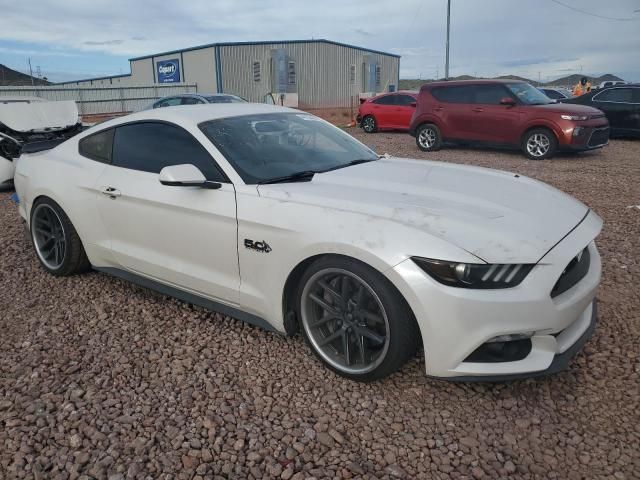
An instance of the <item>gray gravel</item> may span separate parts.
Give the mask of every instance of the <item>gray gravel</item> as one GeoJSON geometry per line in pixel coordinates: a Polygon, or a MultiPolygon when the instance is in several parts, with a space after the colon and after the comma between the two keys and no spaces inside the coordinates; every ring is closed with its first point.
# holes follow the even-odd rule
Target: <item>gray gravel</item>
{"type": "Polygon", "coordinates": [[[386,381],[365,385],[343,380],[322,367],[299,338],[284,338],[96,273],[61,279],[45,274],[24,238],[17,212],[8,194],[0,194],[0,478],[95,478],[100,479],[153,478],[201,479],[210,478],[483,478],[640,479],[640,313],[640,209],[627,207],[640,204],[640,142],[616,141],[604,151],[529,163],[517,154],[457,148],[432,154],[420,154],[407,134],[366,135],[365,142],[394,154],[497,167],[542,179],[584,200],[606,220],[599,244],[604,262],[604,276],[600,295],[600,322],[596,334],[567,371],[549,378],[494,385],[445,383],[424,378],[422,358],[417,358],[386,381]]]}

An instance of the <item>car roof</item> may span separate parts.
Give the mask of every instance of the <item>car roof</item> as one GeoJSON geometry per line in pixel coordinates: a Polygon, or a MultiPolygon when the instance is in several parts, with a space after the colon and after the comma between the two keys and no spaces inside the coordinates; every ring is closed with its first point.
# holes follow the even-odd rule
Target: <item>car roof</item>
{"type": "Polygon", "coordinates": [[[421,89],[429,89],[434,87],[449,86],[477,85],[495,84],[499,84],[528,83],[522,80],[500,79],[475,79],[473,80],[457,80],[439,81],[428,83],[422,85],[421,89]]]}
{"type": "Polygon", "coordinates": [[[266,104],[246,103],[216,103],[218,104],[195,105],[180,105],[169,108],[161,108],[141,111],[109,120],[99,124],[100,130],[126,123],[149,120],[164,121],[184,125],[194,125],[211,120],[255,114],[282,113],[292,113],[307,114],[299,110],[266,104]]]}

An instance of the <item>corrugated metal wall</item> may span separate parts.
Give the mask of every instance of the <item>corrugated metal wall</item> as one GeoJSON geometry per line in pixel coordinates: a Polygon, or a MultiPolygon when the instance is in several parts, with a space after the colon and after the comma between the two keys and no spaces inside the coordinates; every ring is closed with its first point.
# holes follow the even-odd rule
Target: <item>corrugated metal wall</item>
{"type": "Polygon", "coordinates": [[[0,96],[32,96],[44,98],[51,101],[60,100],[76,100],[80,114],[99,114],[138,111],[145,108],[155,100],[162,97],[182,93],[196,93],[196,84],[159,84],[154,85],[127,87],[76,87],[72,85],[49,87],[0,87],[0,96]]]}
{"type": "Polygon", "coordinates": [[[174,58],[181,58],[181,81],[197,85],[197,92],[212,93],[220,91],[239,95],[253,102],[263,102],[266,95],[275,91],[272,57],[272,49],[282,49],[288,61],[295,61],[296,86],[287,85],[287,91],[297,91],[299,106],[303,108],[329,108],[358,106],[358,93],[388,92],[390,84],[398,88],[399,58],[358,48],[319,41],[303,42],[263,43],[209,46],[130,61],[132,75],[69,83],[60,87],[117,86],[146,86],[155,83],[154,74],[158,60],[174,58]],[[365,64],[371,66],[369,73],[375,78],[375,64],[380,67],[380,82],[369,87],[365,79],[365,64]],[[256,82],[254,72],[255,61],[260,63],[260,78],[256,82]],[[220,51],[220,71],[216,72],[216,51],[220,51]],[[222,87],[216,82],[218,74],[222,79],[222,87]],[[355,79],[351,76],[352,66],[355,71],[355,79]]]}
{"type": "Polygon", "coordinates": [[[348,47],[318,42],[308,43],[284,43],[224,46],[220,47],[223,85],[223,92],[236,94],[255,102],[262,102],[265,95],[273,91],[271,65],[271,50],[276,49],[283,49],[289,58],[296,63],[297,88],[300,107],[307,108],[349,107],[359,93],[364,92],[363,73],[363,64],[368,61],[376,61],[380,66],[380,84],[375,87],[378,92],[387,91],[390,84],[397,86],[399,67],[399,58],[348,47]],[[253,64],[257,61],[261,62],[261,81],[254,81],[253,64]],[[350,75],[351,65],[355,65],[356,77],[352,85],[350,75]]]}

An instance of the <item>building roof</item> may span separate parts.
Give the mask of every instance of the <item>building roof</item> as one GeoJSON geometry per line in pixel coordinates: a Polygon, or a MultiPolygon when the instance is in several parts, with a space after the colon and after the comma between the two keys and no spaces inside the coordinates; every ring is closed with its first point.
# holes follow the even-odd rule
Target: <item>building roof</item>
{"type": "Polygon", "coordinates": [[[233,42],[213,43],[196,46],[188,48],[172,50],[138,57],[130,58],[129,61],[133,61],[162,56],[195,50],[214,47],[239,46],[259,45],[278,44],[318,43],[322,43],[356,49],[366,52],[380,54],[400,58],[400,55],[390,53],[382,51],[370,49],[349,44],[323,39],[311,39],[307,40],[285,40],[263,41],[233,42]]]}

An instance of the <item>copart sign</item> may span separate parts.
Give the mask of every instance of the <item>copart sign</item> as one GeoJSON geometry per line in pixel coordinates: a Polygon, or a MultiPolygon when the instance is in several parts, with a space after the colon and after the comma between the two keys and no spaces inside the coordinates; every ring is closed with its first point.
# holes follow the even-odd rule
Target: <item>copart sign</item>
{"type": "Polygon", "coordinates": [[[170,60],[157,61],[157,78],[158,83],[180,83],[180,65],[178,59],[172,59],[170,60]]]}

